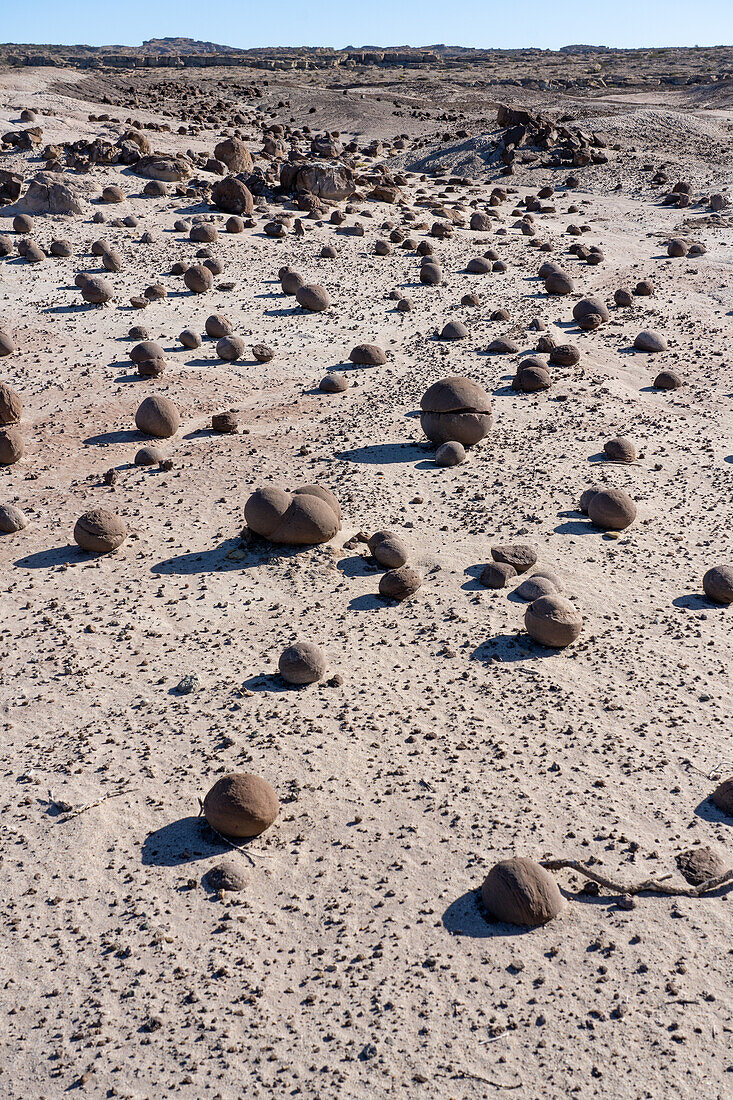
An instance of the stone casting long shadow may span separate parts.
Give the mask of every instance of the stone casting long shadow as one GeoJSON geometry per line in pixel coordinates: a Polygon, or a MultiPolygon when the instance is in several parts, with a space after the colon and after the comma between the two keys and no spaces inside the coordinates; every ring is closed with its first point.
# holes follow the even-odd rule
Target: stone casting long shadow
{"type": "Polygon", "coordinates": [[[178,866],[217,855],[229,850],[225,844],[216,838],[203,817],[189,816],[164,826],[148,835],[142,845],[142,864],[148,866],[178,866]]]}
{"type": "Polygon", "coordinates": [[[452,902],[442,914],[442,924],[451,935],[459,935],[475,938],[492,938],[524,935],[532,929],[490,921],[482,911],[479,891],[474,889],[468,891],[452,902]]]}

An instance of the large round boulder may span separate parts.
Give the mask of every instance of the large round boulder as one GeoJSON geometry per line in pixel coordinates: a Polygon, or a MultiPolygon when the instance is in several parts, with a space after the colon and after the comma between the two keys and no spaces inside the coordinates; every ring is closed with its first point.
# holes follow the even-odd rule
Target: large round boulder
{"type": "Polygon", "coordinates": [[[280,674],[286,682],[296,685],[303,685],[313,683],[323,679],[326,669],[326,660],[318,646],[309,642],[299,641],[285,648],[279,659],[279,670],[280,674]]]}
{"type": "Polygon", "coordinates": [[[216,182],[211,193],[212,201],[217,208],[229,214],[249,216],[254,212],[254,202],[252,194],[244,182],[234,176],[228,176],[216,182]]]}
{"type": "Polygon", "coordinates": [[[421,399],[421,427],[428,439],[439,445],[451,441],[460,442],[464,447],[474,445],[487,435],[491,426],[491,399],[481,385],[471,379],[460,376],[448,376],[431,385],[421,399]]]}
{"type": "Polygon", "coordinates": [[[169,438],[177,432],[180,425],[180,416],[178,410],[172,401],[161,395],[154,394],[144,399],[136,412],[135,421],[138,428],[141,432],[159,438],[169,438]]]}
{"type": "Polygon", "coordinates": [[[270,784],[261,777],[247,773],[231,773],[220,778],[208,791],[203,802],[204,814],[210,826],[218,832],[232,837],[245,838],[256,836],[262,833],[276,820],[280,807],[276,793],[270,784]]]}
{"type": "Polygon", "coordinates": [[[529,604],[525,613],[525,626],[532,639],[543,645],[554,648],[563,648],[573,643],[580,634],[583,623],[582,617],[573,604],[567,599],[559,595],[547,595],[535,600],[529,604]]]}
{"type": "Polygon", "coordinates": [[[308,485],[291,492],[271,487],[258,489],[250,496],[245,505],[245,521],[251,530],[272,542],[291,545],[313,545],[326,542],[333,538],[340,529],[341,521],[341,511],[334,494],[318,485],[308,485]]]}
{"type": "Polygon", "coordinates": [[[74,538],[77,544],[83,549],[94,553],[103,554],[109,553],[117,549],[125,539],[127,535],[126,526],[122,519],[110,511],[102,507],[96,507],[83,514],[77,521],[74,528],[74,538]]]}
{"type": "Polygon", "coordinates": [[[703,577],[703,588],[708,598],[719,604],[729,605],[733,603],[733,566],[727,565],[717,565],[708,570],[703,577]]]}
{"type": "Polygon", "coordinates": [[[593,494],[588,503],[588,515],[594,524],[606,530],[624,530],[635,520],[637,512],[636,505],[628,493],[621,489],[605,489],[593,494]]]}
{"type": "Polygon", "coordinates": [[[22,401],[18,393],[5,383],[0,383],[0,426],[3,426],[16,423],[20,421],[22,416],[22,401]]]}
{"type": "Polygon", "coordinates": [[[499,862],[491,870],[483,882],[481,893],[484,908],[492,920],[524,927],[538,927],[557,917],[566,904],[554,879],[541,865],[525,857],[514,857],[499,862]]]}

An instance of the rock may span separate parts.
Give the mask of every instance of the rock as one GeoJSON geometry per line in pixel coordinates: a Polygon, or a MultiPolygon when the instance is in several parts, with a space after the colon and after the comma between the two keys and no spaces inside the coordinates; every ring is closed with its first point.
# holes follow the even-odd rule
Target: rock
{"type": "Polygon", "coordinates": [[[142,192],[146,197],[157,198],[167,197],[169,194],[169,190],[168,186],[165,182],[158,180],[150,180],[144,187],[142,192]]]}
{"type": "Polygon", "coordinates": [[[296,685],[303,685],[312,683],[322,680],[326,671],[326,661],[320,649],[313,643],[299,641],[287,647],[280,656],[279,663],[279,672],[286,682],[296,685]]]}
{"type": "Polygon", "coordinates": [[[19,532],[28,526],[28,518],[21,510],[11,504],[6,505],[0,505],[0,532],[4,534],[10,534],[19,532]]]}
{"type": "Polygon", "coordinates": [[[24,179],[20,173],[7,169],[0,169],[0,205],[16,203],[20,197],[22,190],[24,179]]]}
{"type": "Polygon", "coordinates": [[[674,390],[680,388],[683,384],[681,376],[676,372],[672,370],[663,370],[656,376],[653,384],[655,388],[666,390],[674,390]]]}
{"type": "Polygon", "coordinates": [[[561,589],[556,580],[541,573],[537,573],[524,579],[514,591],[514,595],[523,600],[530,602],[537,600],[544,596],[558,595],[561,589]]]}
{"type": "Polygon", "coordinates": [[[633,293],[637,296],[654,296],[654,288],[651,282],[647,280],[642,280],[637,283],[633,293]]]}
{"type": "Polygon", "coordinates": [[[495,864],[484,880],[481,891],[482,903],[489,917],[493,920],[525,927],[538,927],[557,917],[565,907],[565,902],[556,883],[549,873],[537,863],[524,857],[515,857],[495,864]]]}
{"type": "Polygon", "coordinates": [[[421,586],[422,580],[419,574],[409,566],[404,565],[398,568],[389,570],[382,575],[379,584],[379,592],[383,597],[393,599],[401,602],[413,595],[421,586]]]}
{"type": "Polygon", "coordinates": [[[487,435],[491,427],[491,399],[482,387],[471,379],[459,376],[449,376],[435,383],[426,391],[421,400],[421,427],[428,439],[439,445],[451,441],[459,442],[465,447],[474,445],[487,435]]]}
{"type": "Polygon", "coordinates": [[[249,189],[243,181],[234,176],[227,176],[217,182],[212,189],[211,196],[212,201],[217,208],[229,214],[251,216],[254,209],[254,202],[252,194],[249,189]]]}
{"type": "Polygon", "coordinates": [[[564,296],[574,293],[575,289],[575,285],[573,279],[566,273],[562,271],[554,271],[549,273],[545,280],[545,290],[549,295],[558,296],[564,296]]]}
{"type": "Polygon", "coordinates": [[[216,228],[213,224],[207,223],[197,223],[192,226],[189,232],[189,240],[195,243],[215,243],[218,239],[218,233],[216,228]]]}
{"type": "Polygon", "coordinates": [[[697,848],[692,848],[679,853],[676,858],[676,863],[679,870],[688,883],[697,886],[724,873],[727,868],[722,859],[709,847],[702,846],[697,848]]]}
{"type": "Polygon", "coordinates": [[[4,383],[0,383],[0,426],[4,426],[17,423],[22,419],[22,401],[19,395],[9,386],[4,383]]]}
{"type": "Polygon", "coordinates": [[[368,540],[368,547],[375,560],[386,569],[398,569],[407,563],[409,556],[409,552],[403,541],[395,533],[385,530],[381,530],[374,533],[368,540]]]}
{"type": "Polygon", "coordinates": [[[634,349],[649,353],[657,353],[667,350],[667,342],[664,336],[654,330],[642,330],[636,337],[634,341],[634,349]]]}
{"type": "Polygon", "coordinates": [[[88,276],[81,287],[82,298],[88,303],[96,305],[103,304],[111,300],[114,296],[113,288],[109,282],[101,276],[88,276]]]}
{"type": "Polygon", "coordinates": [[[710,799],[716,807],[732,818],[733,816],[733,776],[721,782],[710,795],[710,799]]]}
{"type": "Polygon", "coordinates": [[[136,413],[135,420],[137,427],[141,432],[159,438],[170,438],[177,432],[180,425],[180,415],[174,403],[162,395],[151,395],[143,400],[136,413]]]}
{"type": "Polygon", "coordinates": [[[488,214],[477,211],[472,214],[469,225],[471,230],[479,232],[490,232],[492,225],[492,219],[488,214]]]}
{"type": "Polygon", "coordinates": [[[151,466],[160,463],[164,457],[164,452],[159,448],[152,446],[146,446],[139,449],[136,454],[134,460],[135,465],[140,466],[151,466]]]}
{"type": "Polygon", "coordinates": [[[137,175],[147,178],[168,182],[183,182],[194,173],[190,161],[184,155],[168,156],[152,154],[140,158],[132,167],[132,171],[137,175]]]}
{"type": "Polygon", "coordinates": [[[110,204],[117,204],[123,202],[125,198],[124,192],[117,185],[109,185],[103,188],[101,199],[102,202],[110,204]]]}
{"type": "Polygon", "coordinates": [[[596,317],[599,324],[607,322],[610,318],[609,311],[603,302],[599,299],[595,297],[581,299],[573,308],[573,317],[580,327],[587,318],[596,317]]]}
{"type": "Polygon", "coordinates": [[[0,428],[0,465],[5,466],[13,465],[21,459],[25,450],[23,438],[19,429],[13,426],[0,428]]]}
{"type": "Polygon", "coordinates": [[[230,411],[212,415],[212,429],[217,432],[226,434],[236,432],[238,428],[238,418],[234,412],[230,411]]]}
{"type": "Polygon", "coordinates": [[[241,358],[245,354],[246,348],[246,344],[243,338],[238,336],[225,336],[216,343],[216,352],[220,359],[227,361],[235,361],[241,358]]]}
{"type": "Polygon", "coordinates": [[[227,220],[225,224],[225,228],[228,233],[237,234],[244,232],[245,226],[244,218],[236,215],[232,215],[227,220]]]}
{"type": "Polygon", "coordinates": [[[302,285],[296,292],[296,299],[299,305],[310,311],[316,312],[320,312],[328,309],[331,304],[331,300],[329,295],[325,288],[316,284],[302,285]]]}
{"type": "Polygon", "coordinates": [[[628,289],[620,288],[614,292],[614,300],[617,306],[622,307],[630,307],[633,303],[633,298],[632,294],[628,289]]]}
{"type": "Polygon", "coordinates": [[[512,388],[521,392],[528,393],[540,392],[549,389],[552,383],[551,377],[545,366],[538,359],[528,358],[520,362],[512,383],[512,388]]]}
{"type": "Polygon", "coordinates": [[[525,626],[530,636],[538,643],[553,648],[563,648],[573,643],[581,633],[583,622],[581,615],[569,600],[559,595],[545,595],[530,603],[525,613],[525,626]]]}
{"type": "Polygon", "coordinates": [[[68,257],[73,255],[73,246],[68,240],[62,239],[54,239],[50,245],[49,250],[52,255],[59,257],[68,257]]]}
{"type": "Polygon", "coordinates": [[[497,589],[506,587],[509,581],[517,576],[517,571],[511,564],[504,562],[493,562],[486,565],[482,571],[479,578],[481,584],[492,589],[497,589]]]}
{"type": "Polygon", "coordinates": [[[491,341],[486,350],[488,354],[516,354],[520,351],[518,345],[508,338],[500,337],[491,341]]]}
{"type": "Polygon", "coordinates": [[[440,285],[442,281],[442,270],[436,262],[428,262],[421,265],[419,274],[420,282],[425,285],[440,285]]]}
{"type": "Polygon", "coordinates": [[[360,344],[353,349],[349,356],[349,360],[356,365],[372,367],[385,364],[387,360],[386,354],[382,348],[373,344],[360,344]]]}
{"type": "Polygon", "coordinates": [[[667,255],[671,257],[683,257],[687,255],[688,250],[688,246],[686,242],[680,239],[672,239],[668,244],[667,251],[667,255]]]}
{"type": "Polygon", "coordinates": [[[466,338],[470,334],[467,328],[461,321],[453,320],[446,323],[440,333],[440,340],[449,341],[454,341],[466,338]]]}
{"type": "Polygon", "coordinates": [[[98,507],[90,510],[82,515],[75,524],[73,536],[77,544],[84,550],[99,554],[106,554],[114,551],[123,543],[127,535],[127,528],[122,519],[110,511],[102,507],[98,507]]]}
{"type": "Polygon", "coordinates": [[[580,353],[578,349],[575,345],[567,344],[554,346],[550,349],[549,356],[549,360],[551,364],[565,366],[571,366],[577,364],[580,359],[580,353]]]}
{"type": "Polygon", "coordinates": [[[33,220],[29,215],[23,214],[18,214],[13,219],[12,227],[15,233],[21,235],[27,235],[33,233],[35,228],[33,220]]]}
{"type": "Polygon", "coordinates": [[[625,530],[636,518],[637,510],[634,501],[623,489],[605,489],[593,494],[588,504],[588,515],[592,522],[605,530],[625,530]]]}
{"type": "Polygon", "coordinates": [[[291,545],[313,545],[330,541],[341,528],[341,511],[335,496],[328,490],[316,485],[307,485],[291,493],[271,487],[256,490],[245,503],[245,520],[251,530],[272,542],[291,545]]]}
{"type": "Polygon", "coordinates": [[[31,213],[48,214],[65,214],[84,215],[88,210],[89,202],[96,189],[91,181],[75,180],[71,181],[68,176],[50,172],[39,173],[30,181],[21,205],[31,213]]]}
{"type": "Polygon", "coordinates": [[[733,566],[727,565],[718,565],[708,569],[703,578],[703,589],[708,598],[719,604],[730,605],[733,601],[733,566]]]}
{"type": "Polygon", "coordinates": [[[252,172],[254,167],[252,156],[244,142],[235,137],[228,137],[218,143],[214,149],[214,157],[225,165],[231,174],[252,172]]]}
{"type": "Polygon", "coordinates": [[[189,290],[196,294],[204,293],[208,291],[213,287],[214,277],[210,269],[204,265],[197,264],[190,267],[186,270],[183,277],[184,283],[189,290]]]}
{"type": "Polygon", "coordinates": [[[442,467],[452,467],[463,463],[466,459],[466,452],[462,444],[456,441],[450,441],[440,445],[437,449],[435,455],[435,460],[436,464],[442,467]]]}
{"type": "Polygon", "coordinates": [[[191,329],[184,329],[179,336],[180,343],[185,347],[189,349],[195,349],[201,346],[202,342],[200,335],[191,329]]]}
{"type": "Polygon", "coordinates": [[[466,269],[468,273],[482,275],[490,274],[492,270],[492,262],[484,257],[470,259],[466,269]]]}
{"type": "Polygon", "coordinates": [[[324,376],[319,383],[319,390],[325,393],[342,393],[348,389],[348,381],[344,375],[336,373],[331,373],[324,376]]]}
{"type": "Polygon", "coordinates": [[[280,808],[276,793],[269,783],[261,777],[246,773],[232,773],[219,779],[206,794],[203,804],[204,815],[212,828],[224,835],[241,838],[257,836],[266,830],[277,818],[280,808]]]}
{"type": "Polygon", "coordinates": [[[518,574],[522,574],[536,564],[537,558],[537,550],[529,544],[517,543],[499,545],[491,548],[492,559],[496,562],[510,564],[518,574]]]}
{"type": "Polygon", "coordinates": [[[307,164],[298,168],[295,178],[293,189],[303,192],[307,192],[327,202],[340,202],[349,197],[355,192],[356,188],[351,170],[343,166],[327,166],[307,164]]]}
{"type": "Polygon", "coordinates": [[[279,276],[283,293],[288,296],[296,296],[298,291],[305,285],[305,281],[299,274],[288,267],[280,268],[279,276]]]}
{"type": "Polygon", "coordinates": [[[151,359],[164,359],[165,355],[162,347],[155,341],[147,339],[135,345],[130,351],[129,356],[131,361],[136,364],[151,359]]]}
{"type": "Polygon", "coordinates": [[[232,859],[225,861],[210,869],[204,877],[204,881],[209,888],[216,893],[229,892],[241,892],[250,884],[250,874],[241,866],[241,862],[236,862],[232,859]]]}
{"type": "Polygon", "coordinates": [[[637,455],[636,447],[633,441],[627,437],[615,437],[604,443],[604,451],[606,455],[610,460],[623,463],[632,463],[636,461],[637,455]]]}
{"type": "Polygon", "coordinates": [[[251,349],[253,357],[256,361],[263,363],[270,362],[274,357],[275,353],[273,349],[266,345],[262,344],[256,344],[251,349]]]}

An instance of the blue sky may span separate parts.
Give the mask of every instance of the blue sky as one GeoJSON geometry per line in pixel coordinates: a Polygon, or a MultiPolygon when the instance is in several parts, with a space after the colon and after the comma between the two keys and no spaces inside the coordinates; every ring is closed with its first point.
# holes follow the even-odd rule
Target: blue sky
{"type": "Polygon", "coordinates": [[[87,0],[5,0],[0,21],[0,36],[6,42],[137,45],[146,38],[180,36],[213,41],[244,48],[273,45],[320,45],[341,48],[347,45],[426,45],[434,43],[480,47],[512,48],[530,46],[555,49],[564,44],[585,43],[624,47],[733,44],[733,0],[616,0],[607,4],[589,0],[456,0],[369,0],[359,5],[352,0],[273,0],[269,3],[231,0],[209,4],[196,0],[125,0],[121,3],[87,0]]]}

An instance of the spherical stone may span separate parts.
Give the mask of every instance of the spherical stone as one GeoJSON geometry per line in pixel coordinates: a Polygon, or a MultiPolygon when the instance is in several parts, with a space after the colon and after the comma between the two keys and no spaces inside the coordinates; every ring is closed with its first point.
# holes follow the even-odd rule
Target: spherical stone
{"type": "Polygon", "coordinates": [[[593,495],[588,504],[588,516],[594,524],[606,530],[624,530],[635,520],[637,512],[636,505],[628,493],[620,489],[603,489],[593,495]]]}
{"type": "Polygon", "coordinates": [[[507,338],[499,337],[490,342],[486,350],[490,354],[515,354],[519,352],[519,347],[515,342],[507,338]]]}
{"type": "Polygon", "coordinates": [[[331,245],[324,245],[321,250],[319,254],[321,258],[334,259],[337,257],[337,252],[335,248],[331,245]]]}
{"type": "Polygon", "coordinates": [[[250,875],[239,863],[233,859],[225,861],[209,870],[204,877],[204,881],[209,888],[216,893],[231,892],[239,892],[247,888],[250,882],[250,875]]]}
{"type": "Polygon", "coordinates": [[[19,509],[11,504],[6,505],[0,505],[0,531],[4,534],[9,534],[18,532],[28,526],[29,521],[26,515],[19,509]]]}
{"type": "Polygon", "coordinates": [[[176,406],[167,398],[161,395],[151,395],[142,402],[135,415],[135,421],[138,428],[143,433],[160,438],[170,438],[177,432],[180,425],[180,417],[176,406]]]}
{"type": "Polygon", "coordinates": [[[75,524],[73,536],[78,545],[83,549],[92,552],[102,554],[110,553],[118,548],[126,538],[127,532],[126,526],[120,517],[101,506],[90,510],[81,516],[75,524]]]}
{"type": "Polygon", "coordinates": [[[19,428],[12,426],[0,428],[0,465],[12,465],[18,462],[22,458],[25,449],[23,438],[19,428]]]}
{"type": "Polygon", "coordinates": [[[356,365],[372,367],[385,364],[387,360],[386,354],[382,348],[374,344],[360,344],[353,348],[349,355],[349,360],[356,365]]]}
{"type": "Polygon", "coordinates": [[[581,615],[569,600],[559,595],[553,594],[540,597],[528,605],[525,615],[525,626],[530,636],[540,644],[555,648],[563,648],[573,643],[580,634],[583,623],[581,615]]]}
{"type": "Polygon", "coordinates": [[[128,338],[135,341],[144,341],[150,339],[150,332],[144,325],[133,325],[128,331],[128,338]]]}
{"type": "Polygon", "coordinates": [[[391,254],[392,250],[391,245],[386,241],[377,239],[374,250],[376,255],[381,256],[386,256],[391,254]]]}
{"type": "Polygon", "coordinates": [[[34,228],[34,223],[32,218],[28,215],[20,214],[22,215],[16,215],[13,220],[13,229],[16,234],[29,234],[33,232],[34,228]]]}
{"type": "Polygon", "coordinates": [[[151,358],[149,359],[139,360],[136,364],[138,374],[142,377],[150,378],[159,377],[166,371],[167,364],[164,358],[151,358]]]}
{"type": "Polygon", "coordinates": [[[302,285],[296,292],[296,300],[301,307],[313,312],[319,312],[328,309],[331,304],[331,299],[325,288],[316,284],[302,285]]]}
{"type": "Polygon", "coordinates": [[[105,252],[109,250],[110,246],[109,242],[104,239],[98,239],[92,243],[90,250],[91,254],[98,257],[103,256],[105,252]]]}
{"type": "Polygon", "coordinates": [[[733,603],[733,566],[725,565],[719,565],[713,567],[706,572],[703,578],[703,588],[708,598],[718,603],[727,605],[733,603]]]}
{"type": "Polygon", "coordinates": [[[654,296],[654,288],[652,283],[647,280],[642,280],[637,283],[633,293],[637,296],[654,296]]]}
{"type": "Polygon", "coordinates": [[[618,288],[614,294],[614,300],[617,306],[622,307],[630,307],[633,303],[633,297],[631,292],[624,288],[618,288]]]}
{"type": "Polygon", "coordinates": [[[538,573],[524,579],[514,591],[514,595],[525,601],[532,602],[544,596],[558,595],[559,591],[558,585],[550,578],[538,573]]]}
{"type": "Polygon", "coordinates": [[[233,176],[228,176],[216,182],[212,189],[211,196],[213,202],[219,209],[228,214],[244,215],[248,217],[252,215],[254,208],[254,202],[252,194],[244,182],[233,176]]]}
{"type": "Polygon", "coordinates": [[[466,338],[469,334],[468,329],[461,321],[453,320],[446,323],[440,333],[440,339],[446,341],[454,341],[466,338]]]}
{"type": "Polygon", "coordinates": [[[591,499],[596,493],[600,492],[602,487],[598,487],[594,486],[584,491],[581,495],[579,502],[579,510],[584,514],[588,515],[588,509],[591,499]]]}
{"type": "Polygon", "coordinates": [[[189,234],[189,238],[192,242],[201,243],[212,243],[218,240],[218,233],[216,228],[213,224],[207,223],[200,223],[192,226],[189,234]]]}
{"type": "Polygon", "coordinates": [[[212,314],[207,319],[205,323],[205,330],[208,336],[215,339],[220,339],[230,335],[233,331],[233,325],[224,315],[218,314],[212,314]]]}
{"type": "Polygon", "coordinates": [[[87,303],[94,304],[103,304],[111,300],[114,295],[113,289],[110,283],[102,277],[97,275],[87,277],[81,287],[82,296],[87,303]]]}
{"type": "Polygon", "coordinates": [[[582,319],[591,316],[597,316],[600,322],[606,323],[610,318],[610,314],[604,303],[599,299],[595,297],[581,299],[573,308],[573,318],[579,325],[582,319]]]}
{"type": "Polygon", "coordinates": [[[216,352],[219,358],[228,361],[235,361],[243,356],[246,350],[246,345],[244,339],[238,336],[225,336],[216,343],[216,352]]]}
{"type": "Polygon", "coordinates": [[[473,274],[483,275],[491,273],[492,269],[491,261],[483,257],[472,258],[467,265],[467,272],[473,274]]]}
{"type": "Polygon", "coordinates": [[[270,784],[261,777],[246,773],[232,773],[219,779],[206,794],[203,804],[204,815],[212,829],[228,836],[243,838],[256,836],[262,833],[275,821],[280,809],[278,798],[270,784]]]}
{"type": "Polygon", "coordinates": [[[711,801],[722,811],[733,818],[733,777],[730,777],[719,784],[715,789],[710,796],[711,801]]]}
{"type": "Polygon", "coordinates": [[[202,343],[200,335],[191,329],[184,329],[179,336],[180,343],[185,347],[189,349],[194,349],[200,347],[202,343]]]}
{"type": "Polygon", "coordinates": [[[189,290],[196,294],[204,293],[208,291],[213,287],[214,277],[209,268],[201,264],[197,264],[187,268],[183,277],[184,283],[189,290]]]}
{"type": "Polygon", "coordinates": [[[191,265],[186,261],[175,261],[171,267],[171,274],[175,276],[183,276],[191,265]]]}
{"type": "Polygon", "coordinates": [[[155,341],[146,339],[136,345],[129,351],[129,357],[133,363],[137,363],[151,359],[164,359],[165,355],[163,348],[155,341]]]}
{"type": "Polygon", "coordinates": [[[409,552],[405,544],[395,533],[385,530],[381,530],[374,533],[368,541],[369,550],[376,561],[386,569],[397,569],[406,564],[409,557],[409,552]]]}
{"type": "Polygon", "coordinates": [[[149,180],[143,188],[143,194],[148,197],[154,197],[156,198],[167,197],[169,193],[169,189],[166,183],[160,180],[149,180]]]}
{"type": "Polygon", "coordinates": [[[518,574],[522,574],[536,564],[537,558],[537,552],[535,548],[528,544],[517,543],[499,545],[491,548],[492,557],[495,562],[506,563],[512,566],[518,574]]]}
{"type": "Polygon", "coordinates": [[[229,411],[221,413],[212,414],[212,429],[217,432],[222,433],[232,433],[237,431],[238,427],[238,418],[234,412],[229,411]]]}
{"type": "Polygon", "coordinates": [[[20,421],[22,416],[22,401],[19,395],[9,386],[4,383],[0,383],[0,426],[14,424],[20,421]]]}
{"type": "Polygon", "coordinates": [[[102,265],[108,272],[117,272],[121,270],[122,266],[122,259],[118,252],[110,248],[102,254],[102,265]]]}
{"type": "Polygon", "coordinates": [[[144,296],[150,301],[155,301],[165,299],[167,296],[167,289],[161,284],[153,284],[144,289],[144,296]]]}
{"type": "Polygon", "coordinates": [[[164,452],[159,448],[152,446],[146,446],[139,449],[136,454],[134,460],[135,465],[140,466],[147,466],[156,465],[164,459],[164,452]]]}
{"type": "Polygon", "coordinates": [[[683,257],[687,255],[688,249],[686,242],[680,239],[671,239],[667,247],[667,255],[671,257],[683,257]]]}
{"type": "Polygon", "coordinates": [[[655,388],[666,390],[674,390],[680,388],[683,383],[681,376],[677,372],[670,370],[662,370],[656,377],[653,384],[655,388]]]}
{"type": "Polygon", "coordinates": [[[555,881],[545,869],[535,862],[524,857],[516,857],[496,863],[483,882],[481,893],[483,905],[487,913],[493,920],[525,927],[538,927],[557,917],[565,906],[565,902],[555,881]]]}
{"type": "Polygon", "coordinates": [[[389,570],[380,577],[379,592],[383,597],[393,599],[401,602],[413,595],[421,587],[422,579],[416,571],[406,564],[398,568],[389,570]]]}
{"type": "Polygon", "coordinates": [[[323,679],[326,669],[326,660],[320,649],[313,643],[299,641],[286,648],[281,655],[279,661],[279,672],[286,682],[296,685],[303,685],[313,683],[323,679]]]}
{"type": "Polygon", "coordinates": [[[472,292],[463,295],[461,299],[461,304],[470,307],[478,307],[481,301],[478,294],[472,292]]]}
{"type": "Polygon", "coordinates": [[[344,375],[335,373],[331,373],[324,376],[319,383],[319,389],[325,393],[340,393],[345,391],[348,387],[348,381],[344,375]]]}
{"type": "Polygon", "coordinates": [[[636,337],[634,341],[634,349],[649,353],[656,353],[661,352],[667,349],[667,342],[664,336],[655,330],[642,330],[636,337]]]}
{"type": "Polygon", "coordinates": [[[273,349],[266,345],[262,344],[259,344],[252,346],[251,350],[254,359],[259,362],[264,363],[270,362],[274,357],[275,353],[273,349]]]}
{"type": "Polygon", "coordinates": [[[466,460],[466,452],[462,444],[456,441],[450,441],[440,445],[435,452],[435,460],[436,464],[442,467],[450,467],[458,465],[462,463],[466,460]]]}
{"type": "Polygon", "coordinates": [[[560,265],[553,261],[544,261],[540,267],[538,273],[539,277],[545,280],[551,275],[556,274],[565,274],[560,265]]]}
{"type": "Polygon", "coordinates": [[[113,185],[109,185],[103,188],[101,199],[104,203],[114,204],[123,202],[125,198],[123,191],[117,186],[113,185]]]}
{"type": "Polygon", "coordinates": [[[545,366],[534,360],[526,359],[519,365],[511,387],[525,393],[541,392],[550,388],[552,383],[551,376],[545,366]]]}
{"type": "Polygon", "coordinates": [[[413,300],[408,297],[406,298],[400,298],[397,302],[395,309],[400,312],[412,312],[414,308],[413,300]]]}
{"type": "Polygon", "coordinates": [[[558,296],[562,296],[574,293],[575,289],[575,285],[573,280],[569,274],[559,270],[550,272],[545,280],[545,290],[549,295],[558,296]]]}
{"type": "Polygon", "coordinates": [[[551,364],[565,366],[572,366],[579,362],[580,358],[580,353],[576,345],[566,344],[554,346],[550,349],[549,360],[551,364]]]}
{"type": "Polygon", "coordinates": [[[688,883],[697,886],[724,873],[727,868],[721,857],[708,846],[699,846],[701,847],[688,849],[678,854],[676,858],[676,863],[679,870],[688,883]]]}
{"type": "Polygon", "coordinates": [[[419,275],[420,282],[425,285],[439,285],[442,281],[442,271],[440,267],[436,262],[422,264],[419,275]]]}
{"type": "Polygon", "coordinates": [[[477,211],[472,214],[469,225],[471,230],[479,232],[487,232],[491,230],[492,220],[488,214],[478,211],[477,211]]]}
{"type": "Polygon", "coordinates": [[[455,441],[466,447],[478,442],[488,434],[491,426],[491,399],[481,385],[468,378],[457,376],[449,376],[438,381],[428,388],[421,400],[421,427],[428,439],[437,444],[455,441]]]}
{"type": "Polygon", "coordinates": [[[228,233],[237,234],[244,232],[245,226],[244,219],[237,215],[233,215],[228,218],[225,224],[225,228],[228,233]]]}
{"type": "Polygon", "coordinates": [[[291,269],[286,267],[280,269],[279,275],[281,282],[281,287],[284,294],[290,296],[296,296],[298,291],[305,285],[305,280],[296,272],[291,269]]]}
{"type": "Polygon", "coordinates": [[[480,575],[479,579],[481,584],[492,589],[497,589],[506,587],[509,581],[517,576],[517,572],[515,568],[508,563],[502,562],[491,562],[485,566],[480,575]]]}
{"type": "Polygon", "coordinates": [[[290,493],[280,489],[270,487],[256,490],[245,503],[245,521],[251,530],[273,542],[291,545],[313,545],[330,541],[341,527],[341,511],[335,496],[328,490],[316,485],[307,485],[290,493]]]}
{"type": "Polygon", "coordinates": [[[0,257],[12,256],[15,250],[13,241],[8,235],[0,235],[0,257]]]}
{"type": "Polygon", "coordinates": [[[636,447],[633,441],[627,437],[615,437],[604,443],[604,452],[610,460],[623,463],[632,463],[636,461],[637,455],[636,447]]]}
{"type": "Polygon", "coordinates": [[[26,247],[23,254],[27,263],[39,263],[44,261],[46,257],[44,252],[39,245],[34,242],[30,242],[26,247]]]}
{"type": "Polygon", "coordinates": [[[577,324],[580,329],[584,331],[593,331],[600,327],[603,322],[601,316],[596,313],[588,313],[580,316],[577,321],[577,324]]]}
{"type": "Polygon", "coordinates": [[[15,345],[10,335],[2,330],[0,330],[0,357],[4,357],[10,355],[16,350],[15,345]]]}

